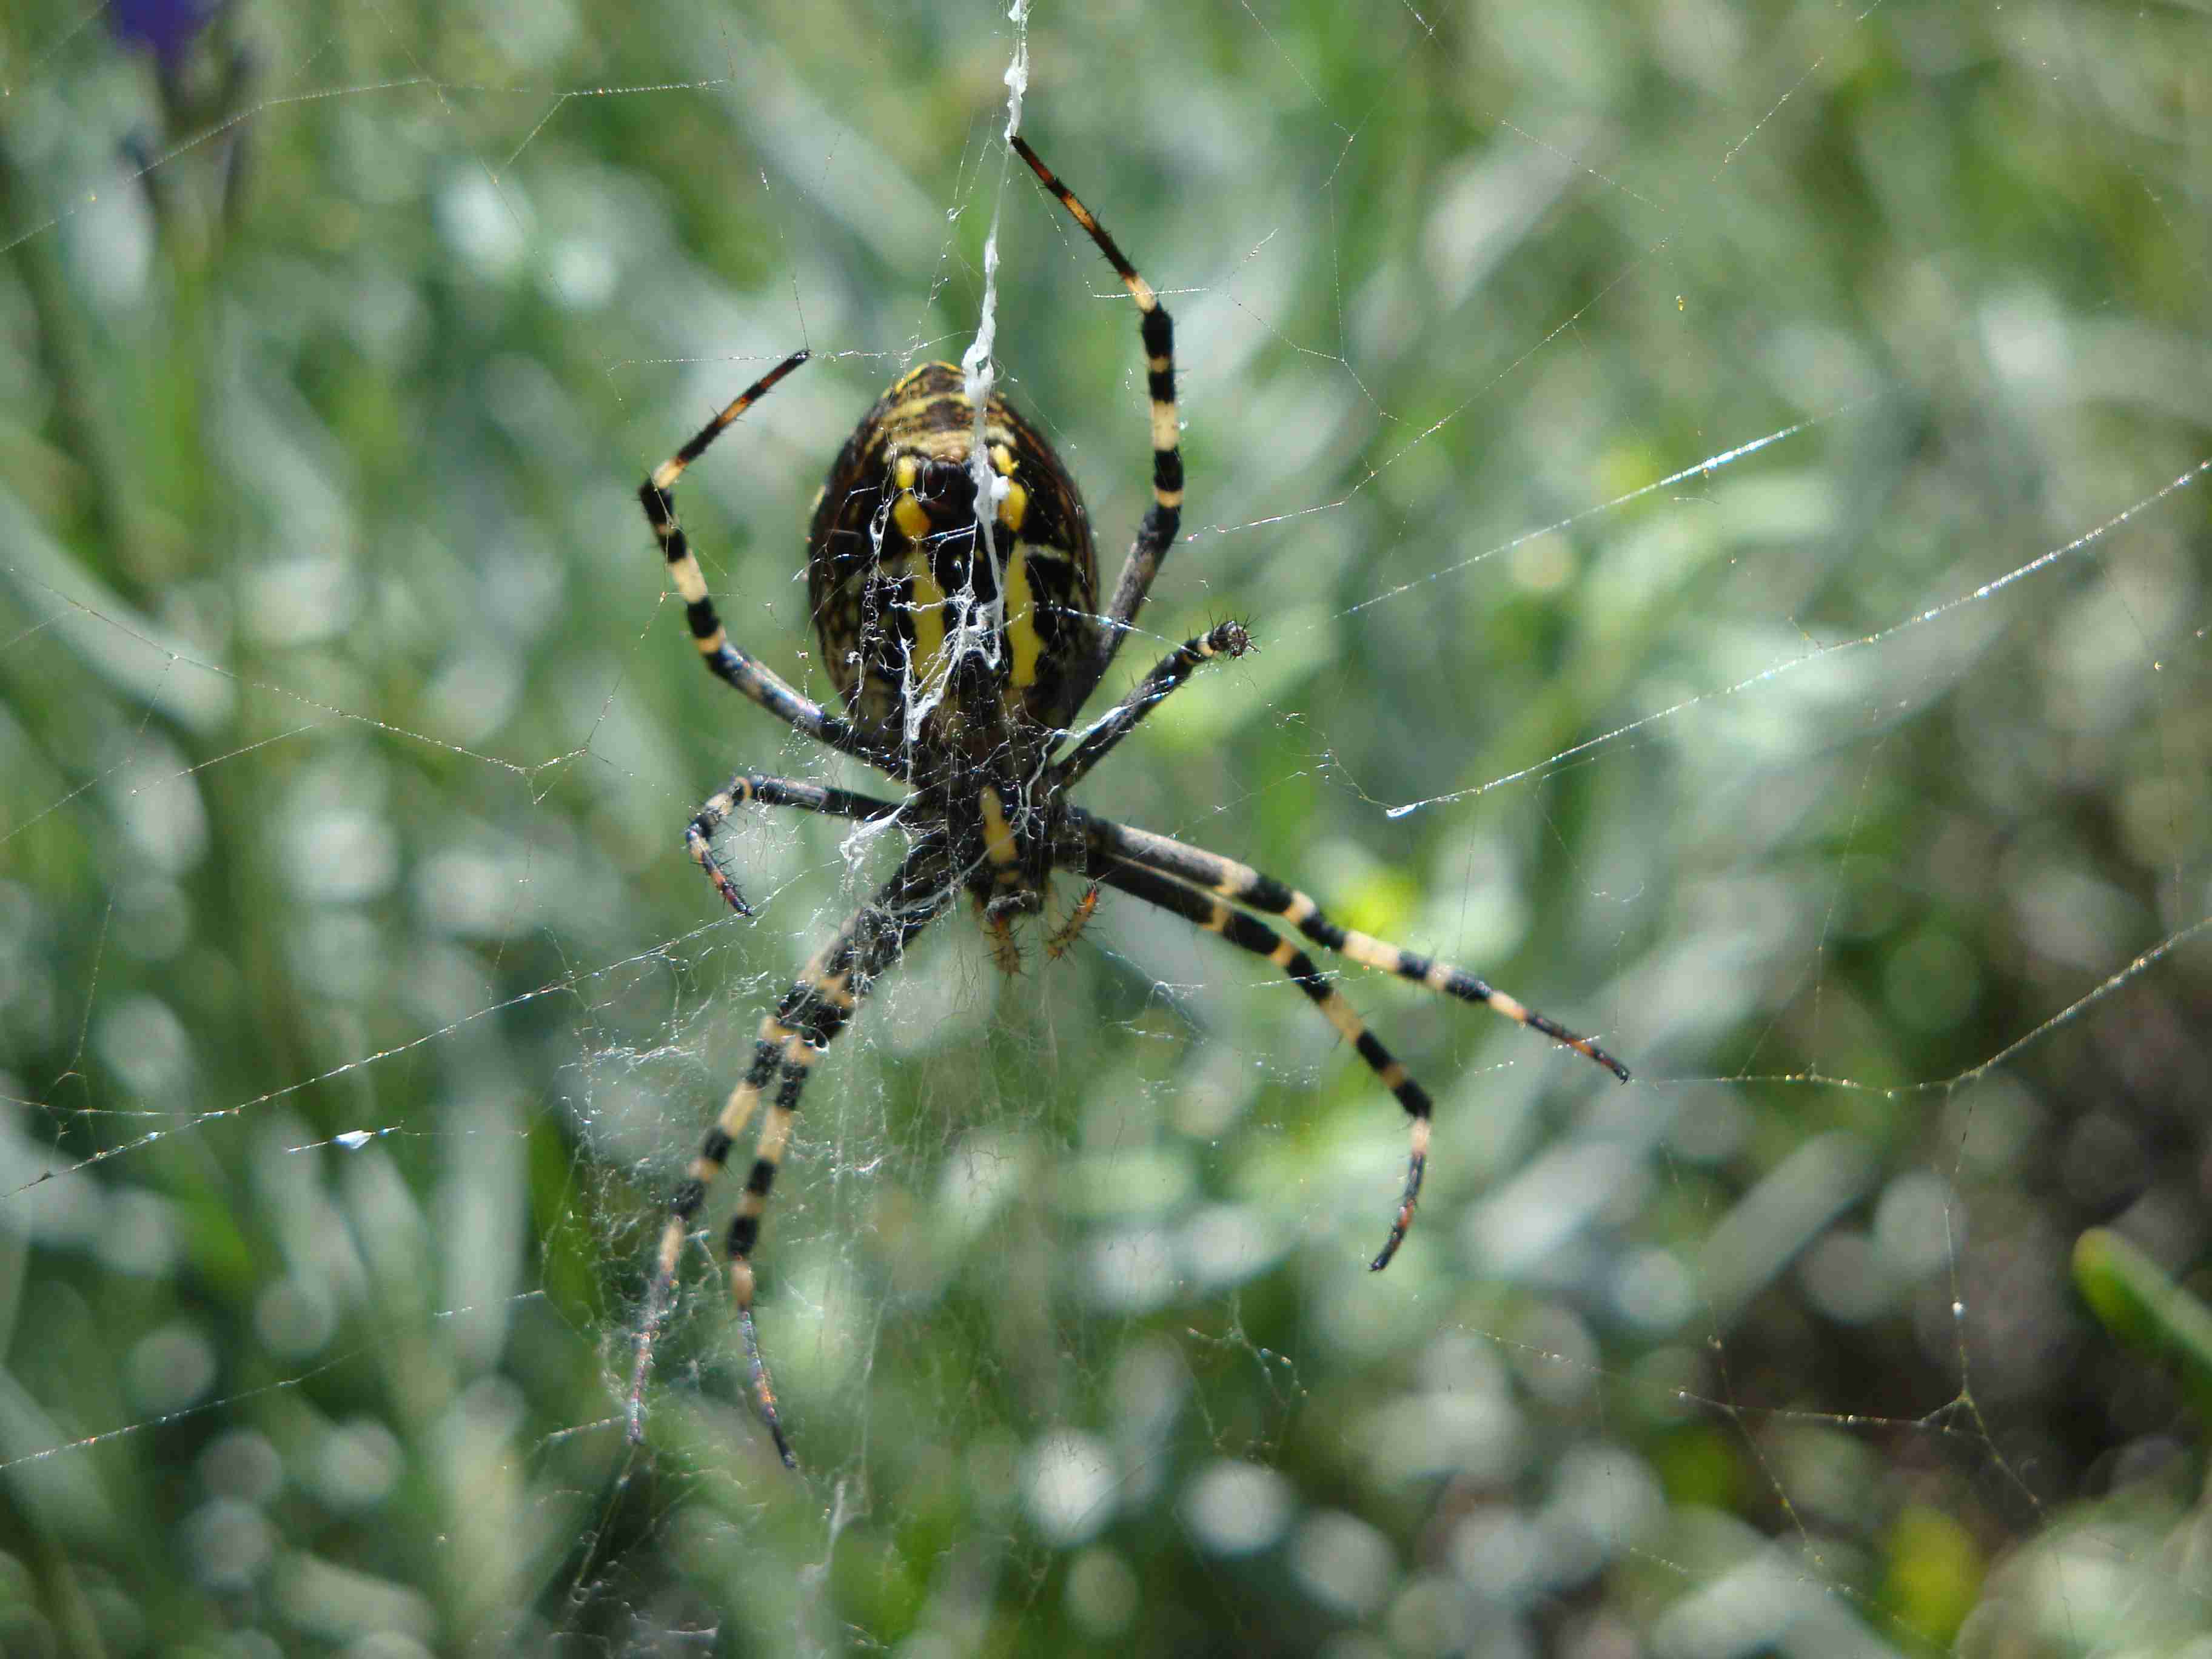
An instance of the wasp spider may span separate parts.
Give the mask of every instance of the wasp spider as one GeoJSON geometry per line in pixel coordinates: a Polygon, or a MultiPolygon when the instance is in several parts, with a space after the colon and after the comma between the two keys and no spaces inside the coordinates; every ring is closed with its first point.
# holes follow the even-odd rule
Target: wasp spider
{"type": "Polygon", "coordinates": [[[883,772],[907,790],[898,803],[802,781],[740,771],[697,812],[684,833],[688,851],[733,911],[750,911],[712,844],[715,830],[743,804],[793,808],[865,823],[897,818],[910,847],[897,871],[829,939],[761,1026],[752,1059],[672,1195],[637,1337],[629,1422],[638,1437],[653,1342],[670,1309],[682,1251],[708,1192],[766,1097],[747,1182],[726,1237],[729,1280],[758,1410],[784,1462],[795,1467],[754,1323],[752,1254],[804,1088],[817,1060],[913,938],[966,891],[1002,969],[1015,969],[1014,920],[1042,910],[1052,871],[1069,870],[1087,884],[1070,918],[1046,939],[1051,955],[1067,948],[1108,887],[1170,912],[1278,967],[1325,1015],[1408,1114],[1412,1146],[1402,1194],[1373,1269],[1386,1267],[1412,1224],[1428,1153],[1431,1101],[1303,950],[1248,911],[1274,917],[1340,957],[1491,1008],[1628,1077],[1604,1050],[1463,970],[1337,925],[1305,894],[1228,858],[1084,811],[1067,793],[1205,661],[1247,650],[1247,630],[1231,621],[1178,647],[1079,735],[1068,724],[1109,672],[1178,531],[1183,490],[1170,320],[1152,289],[1077,198],[1018,137],[1012,145],[1109,261],[1136,304],[1148,369],[1152,496],[1110,602],[1100,612],[1091,532],[1076,485],[1041,433],[994,392],[977,410],[961,369],[941,362],[918,367],[894,383],[846,441],[814,505],[807,546],[810,604],[837,706],[815,703],[729,639],[670,501],[676,482],[722,432],[808,356],[798,351],[742,393],[646,479],[639,493],[708,670],[801,733],[883,772]]]}

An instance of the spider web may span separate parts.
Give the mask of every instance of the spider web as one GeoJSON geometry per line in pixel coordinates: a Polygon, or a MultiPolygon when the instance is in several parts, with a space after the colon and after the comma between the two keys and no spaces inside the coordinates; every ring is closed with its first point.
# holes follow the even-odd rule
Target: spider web
{"type": "Polygon", "coordinates": [[[685,4],[104,9],[36,0],[1,20],[0,458],[0,1462],[7,1645],[266,1652],[1130,1650],[1620,1655],[2202,1652],[2202,1375],[2124,1345],[2069,1279],[2091,1228],[2202,1286],[2211,975],[2207,629],[2212,44],[2202,9],[2035,6],[1067,9],[744,12],[685,4]],[[1372,1276],[1405,1146],[1389,1097],[1273,969],[1110,895],[1077,951],[1004,980],[963,911],[937,924],[819,1068],[763,1231],[761,1322],[804,1472],[774,1465],[710,1249],[741,1177],[714,1195],[657,1365],[644,1447],[623,1437],[627,1350],[665,1197],[794,969],[898,858],[897,830],[741,813],[721,841],[760,916],[724,915],[677,846],[686,817],[738,766],[876,788],[701,676],[633,498],[637,478],[733,392],[799,345],[815,355],[685,477],[680,505],[733,638],[820,695],[799,556],[806,503],[860,410],[916,362],[986,360],[1085,484],[1109,581],[1147,499],[1143,360],[1127,294],[999,143],[1014,91],[1024,132],[1110,228],[1176,313],[1190,509],[1111,692],[1176,641],[1235,617],[1261,647],[1179,692],[1080,793],[1086,805],[1269,869],[1363,928],[1468,965],[1625,1057],[1629,1088],[1497,1019],[1356,970],[1338,983],[1438,1101],[1429,1187],[1407,1249],[1372,1276]]]}

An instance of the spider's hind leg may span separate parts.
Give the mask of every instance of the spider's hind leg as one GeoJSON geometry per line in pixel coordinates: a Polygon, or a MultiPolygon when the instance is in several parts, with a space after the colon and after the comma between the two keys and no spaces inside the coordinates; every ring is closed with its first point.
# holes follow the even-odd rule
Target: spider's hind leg
{"type": "Polygon", "coordinates": [[[674,507],[672,493],[684,473],[742,414],[810,357],[805,349],[792,354],[718,412],[684,447],[647,475],[638,491],[639,502],[685,608],[686,622],[703,664],[712,674],[798,731],[896,777],[904,775],[902,760],[840,714],[823,708],[730,641],[674,507]]]}
{"type": "Polygon", "coordinates": [[[1094,658],[1072,678],[1060,719],[1070,718],[1106,675],[1146,598],[1159,566],[1178,535],[1184,492],[1171,318],[1156,293],[1092,214],[1022,138],[1016,136],[1009,143],[1046,188],[1053,193],[1112,266],[1137,307],[1146,359],[1152,467],[1152,503],[1144,516],[1112,597],[1094,658]]]}

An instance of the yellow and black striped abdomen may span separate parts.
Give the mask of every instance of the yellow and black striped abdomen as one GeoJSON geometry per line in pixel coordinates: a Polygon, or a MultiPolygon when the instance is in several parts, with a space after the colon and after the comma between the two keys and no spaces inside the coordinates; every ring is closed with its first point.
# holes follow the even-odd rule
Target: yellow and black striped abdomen
{"type": "Polygon", "coordinates": [[[839,454],[814,509],[808,544],[810,602],[828,672],[854,718],[896,745],[997,742],[1011,723],[1038,732],[1048,726],[1065,683],[1089,661],[1098,641],[1096,561],[1087,517],[1074,483],[1042,435],[995,393],[985,406],[984,434],[997,496],[989,556],[982,556],[971,461],[975,415],[959,368],[939,362],[918,368],[896,381],[860,423],[839,454]],[[994,702],[988,712],[969,706],[980,695],[994,702]],[[909,709],[921,711],[910,733],[909,709]]]}

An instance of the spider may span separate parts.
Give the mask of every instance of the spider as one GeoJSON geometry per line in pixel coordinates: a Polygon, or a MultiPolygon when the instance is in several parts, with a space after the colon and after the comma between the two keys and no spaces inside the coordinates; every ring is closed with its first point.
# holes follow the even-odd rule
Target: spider
{"type": "Polygon", "coordinates": [[[902,802],[742,770],[696,813],[684,836],[688,852],[733,912],[752,912],[712,844],[715,830],[741,805],[786,807],[868,823],[898,819],[910,846],[900,866],[817,951],[759,1029],[753,1057],[672,1196],[637,1337],[628,1422],[638,1440],[653,1343],[671,1308],[681,1253],[708,1192],[766,1097],[748,1181],[727,1233],[728,1277],[757,1408],[785,1465],[796,1468],[755,1324],[752,1255],[805,1085],[822,1054],[916,935],[966,891],[1000,969],[1018,969],[1015,920],[1042,911],[1053,870],[1077,872],[1087,884],[1069,919],[1047,936],[1048,955],[1064,952],[1093,914],[1103,886],[1158,907],[1276,966],[1321,1010],[1408,1115],[1411,1147],[1402,1195],[1372,1270],[1387,1267],[1412,1224],[1428,1156],[1432,1102],[1304,951],[1248,911],[1274,917],[1340,957],[1497,1011],[1629,1079],[1606,1051],[1464,970],[1338,925],[1307,895],[1229,858],[1094,815],[1070,803],[1067,793],[1204,662],[1248,650],[1247,629],[1229,621],[1170,651],[1119,702],[1079,734],[1068,724],[1109,671],[1178,532],[1183,489],[1170,319],[1152,289],[1077,197],[1018,136],[1011,145],[1107,259],[1136,304],[1147,365],[1152,495],[1107,610],[1098,612],[1093,539],[1076,485],[1041,433],[994,391],[978,409],[963,370],[941,362],[915,368],[891,386],[846,441],[813,507],[807,546],[810,605],[839,707],[818,705],[729,640],[670,500],[675,483],[719,435],[808,357],[796,351],[733,400],[641,485],[640,498],[708,670],[800,733],[881,771],[908,791],[902,802]]]}

